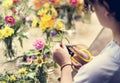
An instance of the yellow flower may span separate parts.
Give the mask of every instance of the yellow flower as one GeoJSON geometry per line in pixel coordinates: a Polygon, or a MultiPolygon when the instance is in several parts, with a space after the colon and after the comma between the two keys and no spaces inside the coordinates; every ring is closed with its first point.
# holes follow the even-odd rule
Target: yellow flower
{"type": "Polygon", "coordinates": [[[54,16],[57,17],[58,15],[57,10],[53,7],[52,6],[51,10],[54,16]]]}
{"type": "Polygon", "coordinates": [[[5,26],[5,28],[3,30],[3,35],[4,37],[8,37],[12,35],[14,33],[14,29],[11,28],[7,26],[5,26]]]}
{"type": "Polygon", "coordinates": [[[52,19],[52,16],[49,14],[45,14],[45,16],[44,14],[42,18],[41,16],[41,21],[47,22],[48,21],[52,19]]]}
{"type": "Polygon", "coordinates": [[[22,68],[18,70],[18,73],[21,75],[26,75],[27,73],[27,72],[26,68],[22,68]]]}
{"type": "Polygon", "coordinates": [[[56,29],[59,30],[64,31],[65,30],[65,26],[63,22],[61,21],[57,21],[56,24],[56,29]]]}
{"type": "Polygon", "coordinates": [[[37,17],[34,16],[33,18],[32,27],[35,27],[37,25],[38,21],[37,17]]]}
{"type": "Polygon", "coordinates": [[[12,6],[13,4],[13,0],[3,0],[2,3],[3,8],[7,8],[12,6]]]}
{"type": "Polygon", "coordinates": [[[55,6],[53,6],[48,3],[47,3],[43,6],[44,7],[40,9],[37,14],[41,16],[46,15],[48,14],[56,17],[58,14],[55,8],[53,7],[55,6]]]}
{"type": "Polygon", "coordinates": [[[46,3],[42,6],[46,9],[49,10],[50,8],[50,3],[46,3]]]}
{"type": "Polygon", "coordinates": [[[47,21],[40,21],[40,28],[43,30],[47,30],[45,29],[52,28],[54,26],[55,22],[55,20],[51,20],[47,21]]]}
{"type": "Polygon", "coordinates": [[[2,81],[0,81],[0,83],[6,83],[8,82],[2,81]]]}
{"type": "Polygon", "coordinates": [[[48,62],[48,58],[44,58],[46,59],[43,59],[43,63],[47,63],[48,62]]]}
{"type": "Polygon", "coordinates": [[[36,61],[35,59],[35,63],[37,66],[41,66],[43,62],[43,60],[41,56],[39,57],[37,57],[36,61]]]}
{"type": "Polygon", "coordinates": [[[37,14],[38,15],[42,16],[47,13],[48,10],[47,9],[43,9],[43,8],[39,10],[37,14]]]}
{"type": "Polygon", "coordinates": [[[46,30],[48,27],[46,23],[42,21],[39,22],[39,26],[42,30],[46,30]]]}
{"type": "Polygon", "coordinates": [[[0,30],[0,41],[3,37],[3,30],[0,30]]]}
{"type": "Polygon", "coordinates": [[[16,79],[15,75],[11,75],[9,78],[10,83],[11,82],[14,82],[16,79]]]}

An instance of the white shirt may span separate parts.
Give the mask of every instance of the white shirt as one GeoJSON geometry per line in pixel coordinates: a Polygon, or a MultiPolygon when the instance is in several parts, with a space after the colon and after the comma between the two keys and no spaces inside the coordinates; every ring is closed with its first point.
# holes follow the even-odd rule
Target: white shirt
{"type": "Polygon", "coordinates": [[[99,55],[94,58],[94,60],[93,60],[80,68],[78,72],[74,78],[74,83],[120,83],[120,46],[113,41],[111,41],[103,50],[99,55]]]}

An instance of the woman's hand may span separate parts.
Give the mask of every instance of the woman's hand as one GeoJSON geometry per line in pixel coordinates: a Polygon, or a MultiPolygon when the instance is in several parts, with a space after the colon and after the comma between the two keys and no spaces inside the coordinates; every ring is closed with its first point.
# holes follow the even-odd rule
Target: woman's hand
{"type": "Polygon", "coordinates": [[[74,65],[74,68],[76,68],[78,70],[82,65],[86,64],[88,62],[84,61],[82,58],[79,57],[80,56],[83,57],[84,59],[89,59],[88,54],[84,52],[79,49],[77,47],[73,47],[71,49],[75,51],[74,55],[71,57],[74,58],[74,60],[72,59],[72,64],[74,65]],[[77,53],[77,54],[76,54],[77,53]],[[79,55],[79,56],[78,56],[79,55]]]}
{"type": "Polygon", "coordinates": [[[68,52],[68,50],[67,50],[65,45],[58,44],[54,46],[52,50],[51,50],[53,55],[53,59],[61,66],[63,66],[65,64],[71,64],[71,61],[70,56],[68,52]]]}

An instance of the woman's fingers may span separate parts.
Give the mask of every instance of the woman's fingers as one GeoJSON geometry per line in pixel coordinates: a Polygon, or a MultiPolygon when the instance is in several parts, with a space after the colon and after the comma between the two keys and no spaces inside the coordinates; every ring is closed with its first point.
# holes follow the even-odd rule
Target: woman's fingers
{"type": "Polygon", "coordinates": [[[80,62],[79,64],[74,62],[73,60],[72,62],[72,66],[73,64],[74,68],[78,70],[82,65],[80,62]]]}
{"type": "Polygon", "coordinates": [[[87,63],[88,62],[86,62],[80,58],[80,57],[75,54],[74,54],[73,58],[77,60],[77,61],[83,65],[87,63]]]}
{"type": "Polygon", "coordinates": [[[88,55],[84,52],[79,49],[78,49],[75,47],[72,48],[72,49],[81,56],[85,58],[85,59],[89,59],[88,55]]]}

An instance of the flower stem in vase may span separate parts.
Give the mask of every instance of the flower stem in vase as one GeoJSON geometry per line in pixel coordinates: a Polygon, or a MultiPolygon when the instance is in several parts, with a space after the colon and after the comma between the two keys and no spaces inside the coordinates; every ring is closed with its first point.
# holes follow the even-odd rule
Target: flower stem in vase
{"type": "Polygon", "coordinates": [[[47,73],[47,69],[45,65],[43,63],[41,67],[38,67],[38,69],[36,73],[36,76],[40,83],[47,83],[48,76],[47,73]]]}
{"type": "Polygon", "coordinates": [[[7,38],[4,39],[4,40],[6,48],[7,52],[6,50],[5,56],[10,58],[14,57],[14,51],[12,47],[12,44],[13,38],[11,37],[7,38]]]}
{"type": "Polygon", "coordinates": [[[68,33],[66,34],[71,35],[75,33],[75,25],[73,17],[74,11],[75,13],[75,8],[73,7],[68,6],[67,9],[67,20],[65,33],[68,33]]]}

